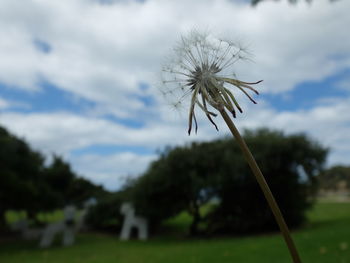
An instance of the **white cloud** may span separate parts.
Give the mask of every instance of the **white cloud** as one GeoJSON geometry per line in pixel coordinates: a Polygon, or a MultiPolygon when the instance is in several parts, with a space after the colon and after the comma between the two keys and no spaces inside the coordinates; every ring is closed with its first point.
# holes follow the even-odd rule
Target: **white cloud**
{"type": "Polygon", "coordinates": [[[5,100],[0,97],[0,109],[4,109],[8,107],[9,105],[8,101],[5,100]]]}
{"type": "Polygon", "coordinates": [[[239,120],[240,127],[255,128],[264,126],[270,128],[283,130],[289,133],[304,132],[322,144],[322,145],[331,149],[329,157],[328,164],[334,164],[339,163],[346,164],[350,164],[350,116],[346,113],[350,111],[350,97],[331,99],[326,103],[322,103],[315,107],[309,110],[301,110],[294,112],[278,112],[269,108],[262,104],[255,109],[250,109],[244,119],[239,120]]]}
{"type": "Polygon", "coordinates": [[[340,89],[340,90],[349,91],[350,91],[350,76],[348,76],[338,82],[336,85],[336,87],[340,89]]]}
{"type": "Polygon", "coordinates": [[[350,37],[338,28],[350,23],[347,11],[350,6],[348,1],[342,1],[332,4],[327,1],[316,1],[310,6],[304,3],[292,7],[285,2],[273,3],[267,2],[255,8],[230,1],[170,1],[150,0],[143,3],[130,1],[117,3],[110,5],[101,5],[88,1],[27,1],[19,5],[10,0],[4,0],[0,13],[0,33],[6,36],[0,49],[2,59],[0,81],[30,89],[36,88],[38,75],[46,77],[60,87],[92,100],[118,106],[118,114],[124,114],[142,108],[141,104],[127,97],[128,94],[140,92],[137,87],[140,82],[152,83],[152,77],[159,68],[160,63],[179,35],[194,27],[212,29],[212,33],[242,39],[243,43],[250,44],[256,64],[241,64],[238,70],[243,77],[266,80],[264,88],[265,92],[281,92],[293,88],[296,83],[309,79],[318,80],[350,65],[349,53],[350,37]],[[32,42],[34,37],[38,37],[48,42],[53,47],[51,55],[42,54],[34,48],[32,42]],[[342,55],[342,61],[335,59],[342,55]]]}
{"type": "Polygon", "coordinates": [[[95,183],[102,184],[110,190],[114,190],[120,188],[125,183],[127,178],[134,177],[141,174],[147,167],[152,160],[156,159],[156,155],[140,155],[129,152],[125,152],[123,153],[104,156],[93,154],[88,154],[77,157],[72,157],[73,168],[89,178],[95,183]]]}
{"type": "MultiPolygon", "coordinates": [[[[138,146],[156,149],[167,145],[173,145],[187,141],[194,138],[189,137],[186,132],[186,120],[180,118],[174,114],[169,117],[169,114],[164,111],[164,119],[155,122],[151,122],[142,128],[130,128],[107,120],[63,112],[51,113],[32,113],[28,114],[18,113],[3,113],[0,118],[0,123],[10,128],[12,132],[19,136],[25,136],[34,147],[48,153],[56,152],[61,154],[66,155],[72,150],[86,147],[90,145],[103,144],[138,146]]],[[[212,127],[206,128],[206,125],[200,123],[201,135],[194,137],[198,140],[208,138],[212,132],[212,127]]],[[[199,120],[204,120],[202,114],[199,120]]]]}
{"type": "Polygon", "coordinates": [[[0,110],[8,110],[14,107],[25,109],[30,109],[31,106],[28,104],[24,102],[9,100],[5,99],[1,97],[0,98],[0,110]]]}

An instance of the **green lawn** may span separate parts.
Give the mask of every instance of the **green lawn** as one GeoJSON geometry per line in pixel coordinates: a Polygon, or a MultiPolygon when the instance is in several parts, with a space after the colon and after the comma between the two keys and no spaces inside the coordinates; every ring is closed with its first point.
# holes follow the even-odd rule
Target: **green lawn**
{"type": "MultiPolygon", "coordinates": [[[[89,263],[96,262],[107,263],[111,262],[116,263],[185,263],[206,262],[210,263],[223,262],[262,262],[275,263],[291,262],[288,252],[281,237],[277,234],[263,235],[257,237],[206,239],[185,239],[179,235],[166,235],[152,239],[146,242],[131,241],[125,242],[118,241],[117,234],[115,236],[98,234],[85,234],[78,236],[77,242],[73,247],[63,248],[58,244],[52,248],[43,250],[38,249],[36,243],[28,242],[0,241],[0,263],[41,262],[59,263],[82,262],[89,263]]],[[[350,262],[350,203],[319,203],[309,214],[310,223],[302,229],[293,233],[298,248],[304,262],[318,262],[341,263],[350,262]]],[[[186,223],[186,215],[183,215],[167,224],[170,230],[182,229],[181,224],[186,223]]]]}

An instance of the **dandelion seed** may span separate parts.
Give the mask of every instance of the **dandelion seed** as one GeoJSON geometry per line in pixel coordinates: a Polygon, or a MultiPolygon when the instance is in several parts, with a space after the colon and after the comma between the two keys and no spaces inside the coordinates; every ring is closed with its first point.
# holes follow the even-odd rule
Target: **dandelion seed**
{"type": "Polygon", "coordinates": [[[208,119],[218,131],[218,128],[213,119],[218,115],[208,108],[213,108],[218,111],[225,109],[232,113],[233,117],[236,117],[236,111],[243,112],[235,97],[230,89],[233,86],[237,88],[247,96],[250,101],[256,104],[256,102],[247,91],[248,90],[258,94],[260,93],[250,85],[258,84],[262,80],[255,82],[246,82],[233,78],[235,74],[228,74],[228,70],[239,60],[244,58],[244,49],[240,46],[236,45],[231,42],[213,38],[209,35],[194,31],[188,37],[183,37],[178,45],[174,50],[177,58],[167,66],[163,67],[163,83],[168,93],[176,97],[180,100],[184,99],[187,95],[191,94],[189,109],[188,132],[190,134],[194,123],[196,132],[198,127],[195,112],[195,107],[198,106],[206,115],[208,119]]]}

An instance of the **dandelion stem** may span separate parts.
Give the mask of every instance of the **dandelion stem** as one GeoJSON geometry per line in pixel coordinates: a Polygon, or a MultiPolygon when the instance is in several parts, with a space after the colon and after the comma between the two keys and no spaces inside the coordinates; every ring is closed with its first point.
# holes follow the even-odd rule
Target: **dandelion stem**
{"type": "Polygon", "coordinates": [[[281,232],[287,245],[292,258],[294,263],[301,263],[301,260],[299,256],[298,252],[294,243],[287,225],[280,210],[270,189],[261,171],[248,147],[244,140],[235,126],[233,122],[223,107],[219,111],[235,139],[236,139],[243,153],[245,158],[249,165],[259,185],[262,190],[264,195],[277,222],[281,232]]]}

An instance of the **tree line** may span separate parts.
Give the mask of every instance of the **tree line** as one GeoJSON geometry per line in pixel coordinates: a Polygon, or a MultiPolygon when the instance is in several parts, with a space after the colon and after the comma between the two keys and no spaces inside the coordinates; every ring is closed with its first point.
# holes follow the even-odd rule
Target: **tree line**
{"type": "MultiPolygon", "coordinates": [[[[95,207],[90,215],[94,226],[102,228],[107,226],[114,218],[113,225],[117,224],[120,217],[117,205],[125,201],[131,201],[139,214],[148,218],[152,230],[156,231],[164,221],[185,211],[191,216],[192,220],[188,230],[189,234],[196,235],[238,234],[276,230],[277,226],[263,195],[241,154],[239,147],[232,138],[224,138],[214,141],[197,143],[165,149],[160,155],[158,160],[152,162],[143,175],[127,184],[124,189],[108,200],[95,207]]],[[[302,225],[305,221],[305,212],[311,207],[317,191],[318,181],[318,176],[322,170],[329,150],[303,134],[286,135],[282,132],[265,129],[260,129],[255,131],[245,131],[244,136],[269,184],[271,189],[279,204],[289,226],[294,227],[302,225]]]]}
{"type": "MultiPolygon", "coordinates": [[[[40,153],[31,149],[25,141],[11,134],[5,129],[0,127],[0,225],[5,226],[4,213],[8,210],[25,210],[30,220],[36,220],[37,212],[50,211],[71,204],[80,205],[90,197],[97,197],[99,201],[89,214],[88,219],[91,225],[97,229],[113,229],[117,231],[123,219],[119,211],[121,204],[126,201],[133,203],[138,214],[147,217],[153,232],[161,228],[163,222],[183,212],[187,212],[193,218],[187,233],[194,235],[240,234],[273,230],[277,229],[274,219],[260,190],[235,141],[229,137],[207,142],[195,142],[187,145],[166,148],[160,153],[159,158],[151,163],[146,171],[136,179],[132,179],[119,191],[111,193],[74,173],[68,163],[58,156],[53,156],[51,164],[45,165],[45,157],[40,153]]],[[[251,149],[274,194],[289,225],[294,228],[305,223],[305,213],[312,205],[319,186],[323,189],[335,189],[340,181],[345,181],[350,188],[350,167],[338,166],[324,169],[328,149],[304,134],[287,135],[282,132],[266,129],[244,131],[244,138],[251,149]]]]}

